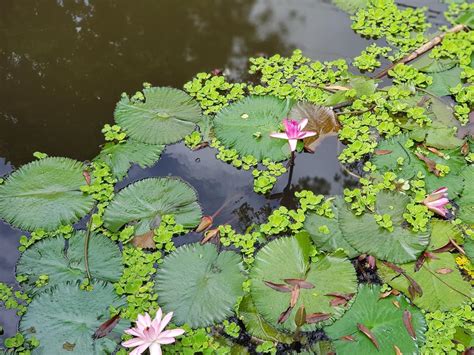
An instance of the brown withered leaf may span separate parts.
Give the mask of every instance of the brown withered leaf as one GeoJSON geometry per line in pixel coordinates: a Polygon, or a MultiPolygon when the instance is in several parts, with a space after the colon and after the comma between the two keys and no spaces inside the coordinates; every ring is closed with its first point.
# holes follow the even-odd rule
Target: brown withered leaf
{"type": "Polygon", "coordinates": [[[461,150],[462,155],[467,156],[469,154],[470,150],[469,142],[467,141],[462,145],[461,150]]]}
{"type": "Polygon", "coordinates": [[[293,308],[292,306],[289,306],[286,310],[281,313],[278,319],[277,323],[281,324],[282,323],[286,321],[289,317],[293,308]]]}
{"type": "Polygon", "coordinates": [[[106,336],[113,330],[120,320],[120,313],[110,319],[100,325],[96,331],[94,333],[92,337],[94,339],[98,339],[102,338],[106,336]]]}
{"type": "Polygon", "coordinates": [[[343,336],[339,339],[343,340],[350,341],[355,341],[355,338],[354,337],[350,335],[345,335],[347,336],[343,336]]]}
{"type": "Polygon", "coordinates": [[[375,150],[374,153],[376,155],[386,155],[392,153],[392,150],[385,150],[381,149],[379,150],[375,150]]]}
{"type": "Polygon", "coordinates": [[[279,284],[268,281],[264,281],[264,284],[269,287],[277,291],[282,292],[292,292],[292,288],[287,285],[283,284],[279,284]]]}
{"type": "Polygon", "coordinates": [[[300,289],[298,285],[294,286],[292,291],[291,292],[290,306],[293,307],[295,306],[298,300],[300,292],[300,289]]]}
{"type": "Polygon", "coordinates": [[[141,235],[134,236],[131,242],[133,246],[137,248],[148,249],[156,249],[156,245],[154,239],[154,232],[155,231],[151,230],[141,235]]]}
{"type": "Polygon", "coordinates": [[[404,310],[403,315],[403,322],[409,334],[412,338],[412,339],[416,340],[416,334],[412,324],[412,317],[411,313],[407,310],[404,310]]]}
{"type": "Polygon", "coordinates": [[[432,147],[425,146],[427,150],[428,150],[434,154],[444,159],[448,158],[447,157],[446,155],[437,149],[432,147]]]}
{"type": "Polygon", "coordinates": [[[431,172],[438,177],[439,177],[441,173],[436,167],[436,162],[428,158],[422,154],[418,152],[415,153],[415,154],[419,159],[423,161],[430,172],[431,172]]]}
{"type": "Polygon", "coordinates": [[[331,314],[325,313],[311,313],[313,314],[308,314],[306,317],[306,322],[309,324],[311,324],[326,320],[330,318],[331,316],[331,314]]]}
{"type": "Polygon", "coordinates": [[[300,102],[293,106],[293,107],[289,113],[289,118],[297,120],[308,119],[308,123],[304,129],[306,131],[312,131],[318,133],[315,136],[306,138],[303,140],[305,148],[308,151],[314,153],[318,145],[327,137],[337,135],[337,132],[340,130],[341,126],[333,110],[327,107],[319,106],[306,102],[300,102]]]}
{"type": "Polygon", "coordinates": [[[448,274],[452,272],[453,272],[453,270],[448,268],[439,268],[441,269],[437,269],[436,272],[436,273],[441,274],[448,274]]]}
{"type": "Polygon", "coordinates": [[[397,290],[393,289],[388,291],[387,291],[380,294],[379,299],[384,299],[391,295],[395,295],[395,296],[400,294],[401,293],[397,290]]]}
{"type": "Polygon", "coordinates": [[[420,270],[426,260],[434,259],[438,259],[438,257],[434,254],[431,252],[426,252],[426,251],[420,255],[415,264],[414,271],[417,272],[420,270]]]}
{"type": "Polygon", "coordinates": [[[394,300],[393,302],[392,300],[392,303],[395,307],[399,309],[400,307],[400,303],[398,301],[394,300]]]}
{"type": "Polygon", "coordinates": [[[332,307],[335,307],[339,305],[343,305],[347,304],[347,302],[351,300],[354,295],[354,293],[347,294],[335,293],[327,293],[329,294],[325,294],[325,296],[329,296],[334,297],[329,303],[332,307]]]}
{"type": "Polygon", "coordinates": [[[315,287],[313,284],[302,279],[284,279],[283,281],[290,285],[294,286],[298,286],[303,289],[311,289],[315,287]]]}
{"type": "Polygon", "coordinates": [[[64,350],[69,351],[73,351],[76,345],[77,344],[73,343],[65,342],[62,347],[64,350]]]}
{"type": "Polygon", "coordinates": [[[405,273],[405,271],[401,268],[392,263],[388,262],[383,262],[386,266],[390,268],[394,271],[405,277],[409,282],[410,284],[408,288],[408,290],[413,299],[415,298],[417,294],[421,296],[423,295],[423,292],[420,285],[411,277],[405,273]]]}
{"type": "Polygon", "coordinates": [[[395,345],[393,345],[395,351],[395,355],[403,355],[403,354],[399,348],[395,345]]]}
{"type": "Polygon", "coordinates": [[[89,185],[91,184],[91,177],[89,171],[85,170],[83,171],[83,175],[88,186],[89,185]]]}
{"type": "Polygon", "coordinates": [[[378,342],[374,335],[367,327],[360,323],[357,323],[357,326],[360,331],[369,338],[369,339],[374,345],[377,349],[378,351],[380,348],[379,344],[378,342]]]}
{"type": "Polygon", "coordinates": [[[196,229],[194,230],[198,233],[204,232],[207,229],[213,224],[213,217],[211,216],[203,216],[201,219],[200,223],[196,229]]]}
{"type": "Polygon", "coordinates": [[[325,86],[324,89],[332,91],[347,91],[351,89],[348,87],[343,86],[339,85],[327,85],[329,86],[325,86]]]}

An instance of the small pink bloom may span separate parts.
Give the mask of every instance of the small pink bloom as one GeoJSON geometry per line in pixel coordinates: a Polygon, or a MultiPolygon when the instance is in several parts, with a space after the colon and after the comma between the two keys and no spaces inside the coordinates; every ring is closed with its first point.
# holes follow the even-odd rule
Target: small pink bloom
{"type": "Polygon", "coordinates": [[[303,131],[304,127],[308,124],[308,119],[303,119],[299,122],[295,120],[289,119],[284,119],[283,123],[285,127],[285,133],[271,133],[270,136],[276,138],[284,139],[288,140],[290,147],[292,152],[296,150],[297,142],[298,140],[313,136],[318,133],[311,131],[303,131]]]}
{"type": "Polygon", "coordinates": [[[441,216],[445,218],[448,213],[446,206],[449,202],[448,195],[448,187],[442,187],[429,194],[423,201],[423,203],[428,209],[441,216]]]}
{"type": "Polygon", "coordinates": [[[149,349],[150,355],[162,355],[161,345],[166,344],[170,344],[175,342],[175,337],[182,335],[185,331],[182,329],[175,329],[163,331],[170,321],[173,315],[173,312],[168,313],[162,319],[162,310],[159,308],[154,319],[152,320],[149,314],[145,312],[145,315],[138,315],[135,327],[125,330],[125,333],[135,336],[131,339],[122,343],[123,347],[135,348],[130,353],[130,355],[140,355],[149,349]]]}

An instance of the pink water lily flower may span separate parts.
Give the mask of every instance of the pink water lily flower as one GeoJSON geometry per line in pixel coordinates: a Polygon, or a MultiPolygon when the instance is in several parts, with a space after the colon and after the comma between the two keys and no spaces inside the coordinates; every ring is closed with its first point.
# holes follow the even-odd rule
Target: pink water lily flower
{"type": "Polygon", "coordinates": [[[132,355],[140,355],[149,349],[150,355],[162,355],[161,345],[167,344],[171,344],[175,342],[175,337],[182,335],[185,331],[182,329],[175,329],[163,331],[170,321],[173,315],[173,312],[168,313],[162,319],[162,311],[160,307],[154,319],[152,320],[149,314],[139,315],[136,322],[135,327],[125,330],[125,333],[135,336],[133,337],[135,338],[122,342],[122,346],[130,348],[134,347],[135,349],[129,353],[132,355]]]}
{"type": "Polygon", "coordinates": [[[304,127],[308,124],[308,119],[303,119],[299,122],[295,120],[289,119],[284,119],[283,122],[285,129],[285,133],[271,133],[270,136],[276,138],[285,139],[289,141],[290,148],[293,153],[296,149],[297,143],[298,140],[313,136],[318,133],[311,131],[303,131],[304,127]]]}
{"type": "Polygon", "coordinates": [[[439,215],[445,218],[449,211],[445,206],[449,203],[448,194],[448,187],[441,187],[430,194],[423,200],[423,204],[430,210],[439,215]]]}

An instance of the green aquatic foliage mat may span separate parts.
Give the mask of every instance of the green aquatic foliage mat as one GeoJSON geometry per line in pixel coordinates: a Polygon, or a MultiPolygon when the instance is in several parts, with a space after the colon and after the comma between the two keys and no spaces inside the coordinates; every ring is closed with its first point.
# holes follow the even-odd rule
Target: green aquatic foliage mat
{"type": "Polygon", "coordinates": [[[198,199],[196,191],[186,182],[178,178],[150,178],[139,181],[130,185],[118,192],[105,211],[104,216],[104,226],[115,233],[117,231],[126,224],[136,224],[136,234],[142,234],[159,226],[162,215],[174,215],[176,223],[182,225],[186,228],[191,228],[196,226],[200,222],[201,214],[201,208],[197,201],[198,199]]]}
{"type": "Polygon", "coordinates": [[[330,254],[322,257],[315,263],[311,263],[309,254],[312,246],[309,237],[305,234],[301,234],[295,237],[283,237],[270,242],[257,253],[253,267],[250,273],[251,282],[251,294],[256,308],[266,321],[279,330],[294,331],[296,327],[295,322],[295,315],[298,308],[304,304],[307,315],[322,313],[323,319],[319,322],[303,325],[302,330],[306,331],[313,330],[322,325],[330,323],[341,316],[347,308],[349,302],[343,302],[339,304],[332,304],[336,294],[343,295],[349,299],[357,292],[357,281],[355,271],[349,260],[345,258],[343,253],[330,254]],[[283,312],[288,309],[291,295],[291,279],[302,280],[309,284],[310,288],[301,287],[297,300],[286,321],[278,322],[283,312]],[[287,290],[283,292],[272,288],[270,284],[283,285],[278,288],[287,290]]]}
{"type": "Polygon", "coordinates": [[[52,354],[101,355],[107,353],[113,353],[125,328],[124,324],[117,325],[108,336],[94,340],[92,336],[99,326],[110,318],[109,307],[119,308],[125,304],[125,300],[117,296],[112,285],[107,283],[94,283],[92,291],[82,291],[77,283],[64,283],[40,294],[33,299],[20,323],[20,331],[35,337],[39,340],[40,344],[32,353],[39,354],[52,354]]]}
{"type": "Polygon", "coordinates": [[[333,340],[333,344],[338,354],[415,354],[419,353],[425,339],[426,323],[421,311],[409,303],[403,295],[381,298],[380,286],[371,285],[360,285],[358,294],[350,309],[337,321],[332,325],[325,328],[326,334],[333,340]],[[395,352],[398,347],[399,353],[395,352]]]}
{"type": "Polygon", "coordinates": [[[290,152],[287,141],[270,137],[270,133],[279,132],[282,125],[282,121],[287,115],[292,105],[290,101],[280,99],[270,96],[251,96],[230,105],[221,110],[216,116],[214,120],[214,129],[216,137],[220,140],[225,147],[229,149],[234,149],[242,156],[251,155],[260,161],[264,159],[269,159],[273,161],[279,161],[289,158],[290,152]]]}
{"type": "MultiPolygon", "coordinates": [[[[43,275],[48,275],[48,281],[45,287],[53,287],[68,281],[81,281],[86,277],[86,273],[84,259],[84,240],[86,233],[85,231],[76,231],[67,241],[61,236],[44,239],[36,243],[27,249],[21,256],[17,265],[16,274],[28,277],[26,284],[29,289],[34,290],[37,280],[43,275]]],[[[94,280],[113,282],[118,281],[122,273],[123,269],[121,254],[117,245],[108,238],[100,234],[92,233],[90,237],[88,253],[90,272],[94,280]]],[[[39,288],[35,291],[40,292],[44,289],[39,288]]]]}
{"type": "Polygon", "coordinates": [[[143,89],[143,100],[137,99],[131,99],[125,94],[117,104],[114,115],[116,121],[128,134],[132,138],[143,143],[154,144],[169,144],[174,143],[182,139],[193,131],[202,117],[200,108],[197,102],[181,90],[165,87],[151,87],[143,89]]]}
{"type": "Polygon", "coordinates": [[[43,159],[29,163],[21,167],[10,175],[4,184],[0,186],[0,217],[20,229],[31,231],[38,229],[51,231],[56,229],[60,226],[76,222],[83,217],[92,209],[94,202],[91,196],[84,194],[80,188],[87,183],[83,173],[86,168],[82,163],[71,159],[58,157],[48,157],[43,159]]]}
{"type": "Polygon", "coordinates": [[[322,216],[314,212],[307,215],[304,224],[304,228],[310,235],[316,247],[321,250],[328,252],[333,252],[340,248],[341,248],[345,251],[349,258],[357,257],[360,253],[347,242],[342,233],[339,222],[339,210],[345,208],[345,204],[343,198],[339,196],[335,198],[332,208],[334,214],[334,218],[329,218],[325,216],[322,216]]]}
{"type": "Polygon", "coordinates": [[[369,2],[368,0],[332,0],[331,2],[336,6],[342,10],[350,14],[354,14],[360,9],[366,8],[369,2]]]}
{"type": "Polygon", "coordinates": [[[129,138],[127,141],[119,143],[107,143],[96,158],[96,160],[100,160],[106,163],[111,169],[115,178],[119,180],[124,178],[132,164],[137,164],[143,168],[149,167],[157,162],[165,148],[165,145],[149,144],[143,143],[129,138]]]}
{"type": "Polygon", "coordinates": [[[245,279],[242,273],[241,257],[233,251],[224,251],[219,253],[213,244],[189,244],[179,248],[171,254],[164,258],[163,262],[158,269],[155,280],[160,305],[167,312],[174,311],[174,322],[180,325],[186,323],[194,328],[208,326],[223,320],[231,315],[238,298],[243,295],[242,284],[245,279]]]}
{"type": "Polygon", "coordinates": [[[411,299],[414,304],[421,308],[432,312],[437,310],[448,311],[470,300],[474,295],[473,289],[468,281],[464,280],[458,269],[455,260],[455,256],[447,252],[443,253],[437,253],[432,257],[427,257],[424,261],[419,270],[415,271],[416,263],[413,262],[397,266],[403,270],[403,275],[383,263],[378,263],[379,274],[384,281],[394,288],[402,292],[411,299]],[[409,280],[412,279],[421,289],[422,294],[410,292],[409,288],[414,282],[409,280]]]}
{"type": "Polygon", "coordinates": [[[379,215],[389,215],[393,225],[393,232],[380,226],[375,219],[374,214],[370,213],[366,213],[358,217],[347,207],[340,209],[339,214],[340,228],[345,239],[349,244],[360,252],[375,256],[378,259],[390,261],[396,263],[402,263],[416,260],[419,255],[425,250],[429,242],[429,231],[423,232],[413,232],[406,224],[403,214],[410,200],[405,194],[382,191],[377,194],[377,198],[374,212],[379,215]]]}

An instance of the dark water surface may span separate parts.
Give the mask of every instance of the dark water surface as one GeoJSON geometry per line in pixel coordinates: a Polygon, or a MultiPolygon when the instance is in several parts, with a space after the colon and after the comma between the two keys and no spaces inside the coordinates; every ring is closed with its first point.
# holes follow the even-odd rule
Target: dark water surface
{"type": "MultiPolygon", "coordinates": [[[[112,122],[115,104],[123,91],[134,92],[146,81],[159,86],[170,86],[180,88],[198,72],[218,68],[227,69],[232,78],[244,77],[248,57],[258,54],[289,54],[296,48],[302,49],[306,55],[318,60],[349,59],[359,54],[369,43],[352,32],[349,17],[324,0],[98,0],[0,0],[0,176],[8,174],[12,169],[32,160],[32,153],[36,151],[83,160],[91,159],[98,153],[103,137],[100,130],[104,124],[112,122]]],[[[251,173],[238,170],[216,159],[214,151],[209,148],[193,153],[181,144],[168,146],[157,166],[146,169],[133,168],[118,188],[145,177],[173,175],[180,176],[197,188],[205,213],[211,214],[226,201],[231,201],[219,216],[218,223],[229,222],[240,230],[266,217],[278,204],[293,206],[292,193],[280,194],[286,184],[287,175],[282,176],[274,189],[272,199],[253,193],[251,173]]],[[[304,154],[297,157],[291,191],[309,189],[322,194],[340,194],[344,188],[355,183],[344,172],[336,159],[341,145],[333,138],[324,141],[315,155],[304,154]]],[[[0,282],[13,283],[19,236],[23,233],[0,221],[0,282]]],[[[5,337],[16,333],[17,320],[12,311],[0,311],[0,324],[5,330],[5,337]]],[[[406,1],[412,6],[429,5],[431,9],[442,11],[443,7],[436,0],[426,1],[406,1]]]]}

